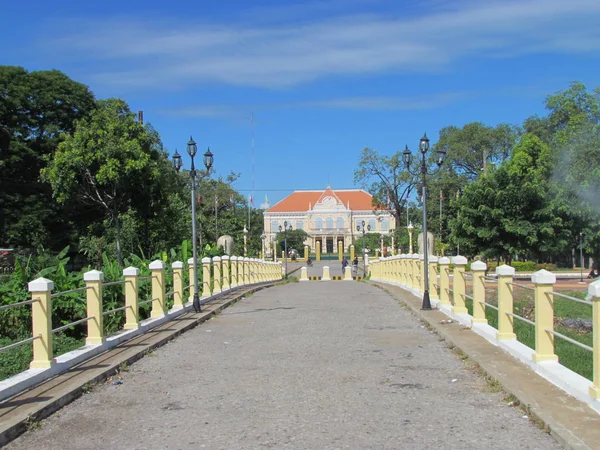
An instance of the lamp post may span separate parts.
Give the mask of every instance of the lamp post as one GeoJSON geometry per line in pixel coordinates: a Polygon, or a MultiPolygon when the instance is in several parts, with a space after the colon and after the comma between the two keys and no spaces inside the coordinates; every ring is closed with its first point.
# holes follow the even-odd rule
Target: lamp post
{"type": "Polygon", "coordinates": [[[395,255],[396,251],[395,253],[394,233],[395,231],[394,229],[390,229],[389,231],[391,238],[391,254],[394,255],[395,255]]]}
{"type": "Polygon", "coordinates": [[[409,235],[409,254],[413,254],[413,246],[412,235],[414,228],[415,227],[411,224],[413,223],[411,221],[407,227],[407,228],[409,235]]]}
{"type": "MultiPolygon", "coordinates": [[[[366,276],[366,269],[365,242],[365,223],[364,219],[361,223],[361,225],[357,225],[357,231],[361,231],[362,229],[362,243],[363,263],[363,276],[366,276]]],[[[369,232],[371,228],[370,225],[367,225],[366,228],[369,232]]]]}
{"type": "MultiPolygon", "coordinates": [[[[197,245],[196,218],[196,180],[197,172],[196,172],[194,159],[197,152],[197,146],[191,136],[187,146],[187,151],[191,159],[191,167],[190,171],[191,183],[192,222],[193,256],[194,278],[194,285],[193,304],[195,312],[201,312],[201,307],[199,298],[198,281],[198,268],[197,245]]],[[[209,148],[207,148],[203,161],[208,174],[214,162],[214,158],[209,148]]],[[[179,171],[183,165],[181,157],[176,150],[173,156],[173,164],[175,169],[179,171]]]]}
{"type": "MultiPolygon", "coordinates": [[[[420,140],[419,150],[420,150],[422,157],[420,170],[422,182],[423,214],[423,244],[424,266],[424,292],[422,306],[422,310],[431,310],[429,291],[428,243],[427,234],[427,192],[426,177],[427,173],[426,154],[429,149],[429,140],[425,134],[420,140]]],[[[410,173],[410,166],[412,159],[412,155],[407,146],[403,152],[403,157],[406,168],[410,173]]],[[[436,161],[439,168],[446,158],[446,153],[441,146],[437,151],[438,156],[436,161]]]]}
{"type": "Polygon", "coordinates": [[[284,220],[283,230],[281,225],[279,226],[279,230],[280,232],[284,231],[284,235],[285,257],[285,277],[287,280],[288,274],[288,259],[287,238],[287,233],[288,229],[291,231],[292,227],[291,223],[289,224],[289,229],[288,227],[288,222],[284,220]]]}

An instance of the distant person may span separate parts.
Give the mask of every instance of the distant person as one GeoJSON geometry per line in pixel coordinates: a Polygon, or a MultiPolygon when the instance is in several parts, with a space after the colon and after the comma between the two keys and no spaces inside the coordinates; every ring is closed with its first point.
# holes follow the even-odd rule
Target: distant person
{"type": "Polygon", "coordinates": [[[342,265],[342,272],[344,272],[346,267],[348,266],[348,261],[345,256],[344,258],[343,256],[342,265]]]}

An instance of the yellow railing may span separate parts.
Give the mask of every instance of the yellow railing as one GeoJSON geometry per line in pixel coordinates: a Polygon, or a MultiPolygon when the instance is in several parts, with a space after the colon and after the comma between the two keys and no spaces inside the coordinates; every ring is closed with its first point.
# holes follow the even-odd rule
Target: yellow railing
{"type": "MultiPolygon", "coordinates": [[[[466,271],[467,259],[461,256],[451,258],[431,256],[429,260],[429,291],[433,304],[443,311],[461,318],[461,322],[473,325],[488,325],[486,309],[490,308],[497,311],[497,327],[494,338],[501,343],[517,339],[514,327],[514,319],[530,324],[535,329],[535,342],[533,346],[530,361],[536,363],[558,360],[555,350],[555,338],[561,339],[592,353],[593,367],[593,374],[588,393],[591,399],[600,399],[600,280],[592,283],[588,287],[588,299],[580,299],[554,290],[557,275],[545,270],[536,271],[531,277],[530,285],[514,282],[515,268],[504,264],[496,268],[494,277],[487,276],[487,265],[479,260],[472,263],[469,272],[466,271]],[[592,307],[592,323],[593,345],[589,346],[555,330],[555,296],[592,307]],[[516,313],[514,307],[514,294],[516,289],[532,290],[534,299],[533,317],[529,318],[516,313]],[[492,286],[496,283],[497,303],[486,301],[486,287],[492,286]],[[472,315],[467,308],[467,301],[472,302],[472,315]],[[467,293],[468,281],[472,290],[472,296],[467,293]]],[[[420,255],[397,255],[391,257],[371,260],[370,267],[371,280],[398,285],[416,294],[422,294],[424,290],[424,281],[422,277],[424,262],[420,255]]]]}
{"type": "MultiPolygon", "coordinates": [[[[193,258],[188,263],[190,285],[184,286],[184,263],[178,260],[172,264],[173,277],[172,290],[166,293],[166,264],[159,260],[153,261],[149,266],[152,275],[141,278],[139,268],[129,267],[123,270],[123,280],[104,283],[104,272],[94,270],[82,274],[85,286],[67,291],[53,293],[54,284],[51,280],[39,278],[29,283],[28,287],[32,297],[31,300],[3,306],[0,310],[32,304],[32,337],[0,348],[0,352],[33,342],[33,358],[30,364],[30,369],[46,369],[52,367],[55,363],[52,346],[52,334],[83,323],[87,323],[86,345],[102,345],[106,339],[103,323],[104,316],[120,311],[125,311],[125,319],[124,330],[137,330],[140,326],[140,306],[151,304],[150,318],[161,318],[168,314],[167,298],[173,296],[173,310],[184,309],[184,291],[189,291],[188,303],[193,300],[194,282],[193,258]],[[86,292],[86,317],[52,330],[52,302],[55,298],[77,292],[86,292]],[[103,312],[103,288],[115,285],[124,285],[125,305],[103,312]],[[143,301],[139,301],[139,283],[144,280],[151,280],[151,297],[143,301]]],[[[201,298],[205,301],[216,295],[234,288],[278,280],[282,278],[281,263],[268,262],[259,259],[223,256],[225,257],[203,258],[201,263],[203,276],[201,298]]]]}

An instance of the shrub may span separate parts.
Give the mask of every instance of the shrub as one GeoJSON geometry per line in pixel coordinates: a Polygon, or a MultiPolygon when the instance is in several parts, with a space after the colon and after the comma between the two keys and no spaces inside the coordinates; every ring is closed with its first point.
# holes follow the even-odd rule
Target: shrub
{"type": "Polygon", "coordinates": [[[518,272],[533,272],[537,270],[536,268],[537,264],[535,262],[531,261],[515,261],[510,265],[518,272]]]}

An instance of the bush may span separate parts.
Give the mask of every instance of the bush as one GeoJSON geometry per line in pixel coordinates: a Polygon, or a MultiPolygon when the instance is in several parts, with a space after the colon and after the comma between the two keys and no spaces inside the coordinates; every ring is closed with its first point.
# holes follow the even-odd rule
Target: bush
{"type": "Polygon", "coordinates": [[[532,272],[536,271],[537,264],[535,262],[531,261],[515,261],[510,265],[518,272],[532,272]]]}
{"type": "Polygon", "coordinates": [[[536,264],[536,270],[542,270],[542,269],[550,271],[556,271],[557,269],[557,265],[552,263],[539,263],[541,264],[536,264]]]}

